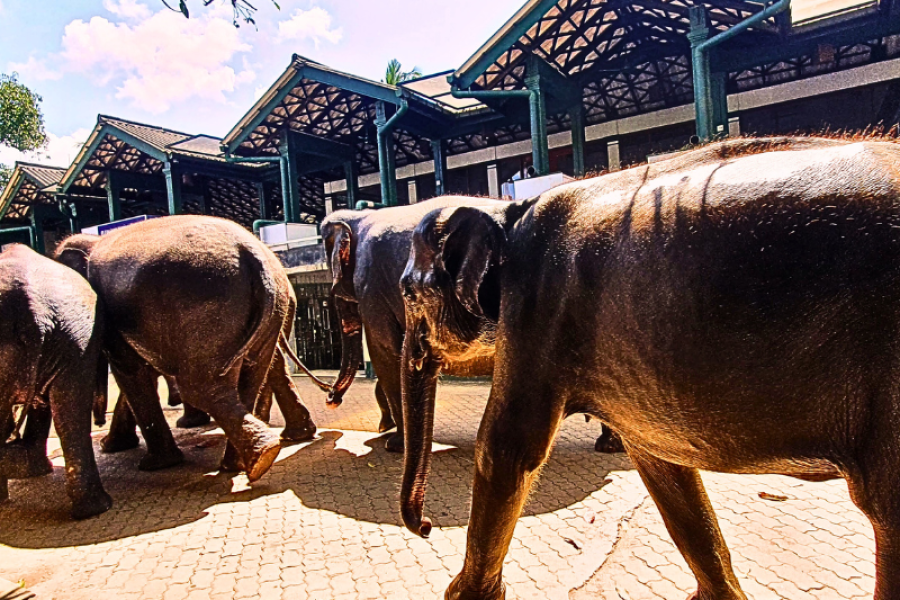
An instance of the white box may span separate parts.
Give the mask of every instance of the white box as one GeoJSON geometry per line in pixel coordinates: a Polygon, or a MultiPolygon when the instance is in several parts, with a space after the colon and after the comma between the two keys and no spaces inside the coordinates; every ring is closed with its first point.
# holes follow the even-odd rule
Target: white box
{"type": "Polygon", "coordinates": [[[273,245],[284,244],[290,241],[314,238],[318,236],[317,226],[313,224],[281,223],[278,224],[265,226],[260,228],[260,239],[269,246],[273,245]]]}
{"type": "Polygon", "coordinates": [[[513,200],[519,200],[526,199],[538,196],[550,189],[574,180],[575,179],[562,173],[554,173],[545,176],[516,180],[504,185],[503,193],[506,195],[508,190],[512,192],[511,196],[513,200]]]}

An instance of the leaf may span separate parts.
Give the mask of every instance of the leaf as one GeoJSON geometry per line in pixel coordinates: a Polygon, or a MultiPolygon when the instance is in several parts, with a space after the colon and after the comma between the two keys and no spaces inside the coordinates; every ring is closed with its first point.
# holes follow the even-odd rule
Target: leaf
{"type": "Polygon", "coordinates": [[[273,1],[273,3],[276,8],[276,9],[280,11],[281,9],[280,5],[274,0],[273,1]]]}
{"type": "Polygon", "coordinates": [[[186,3],[185,0],[180,0],[180,4],[179,6],[180,10],[182,13],[186,18],[190,18],[190,16],[188,8],[186,3]]]}
{"type": "Polygon", "coordinates": [[[761,499],[766,500],[778,502],[783,502],[788,500],[787,496],[780,495],[770,494],[766,492],[760,492],[758,495],[761,499]]]}
{"type": "Polygon", "coordinates": [[[581,550],[581,546],[574,540],[570,538],[564,537],[563,540],[567,543],[574,547],[577,550],[581,550]]]}

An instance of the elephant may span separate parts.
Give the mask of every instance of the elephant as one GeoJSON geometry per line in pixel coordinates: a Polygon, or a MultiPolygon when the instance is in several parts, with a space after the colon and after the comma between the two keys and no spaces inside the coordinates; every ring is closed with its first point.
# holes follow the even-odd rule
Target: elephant
{"type": "Polygon", "coordinates": [[[0,364],[4,365],[0,373],[0,428],[0,501],[9,499],[7,478],[26,478],[48,474],[53,468],[47,457],[47,445],[51,424],[55,424],[66,464],[66,489],[72,504],[71,517],[81,519],[96,516],[110,509],[113,501],[103,488],[93,451],[91,436],[91,413],[99,421],[103,419],[106,399],[107,366],[102,354],[103,320],[97,296],[83,278],[23,245],[14,244],[0,254],[0,364]],[[20,418],[13,419],[13,405],[23,406],[20,418]],[[24,435],[19,432],[24,420],[24,435]]]}
{"type": "Polygon", "coordinates": [[[153,470],[178,464],[184,459],[163,417],[155,386],[157,374],[175,378],[184,401],[214,417],[229,441],[222,467],[245,470],[251,483],[268,471],[281,448],[280,438],[252,413],[264,387],[288,388],[292,396],[280,404],[287,423],[281,440],[299,441],[313,438],[316,428],[289,378],[283,356],[296,308],[296,297],[279,260],[264,244],[236,223],[211,216],[165,216],[125,227],[101,237],[78,235],[65,239],[56,250],[55,258],[84,274],[101,299],[107,320],[104,348],[113,371],[147,443],[147,455],[141,460],[140,469],[153,470]]]}
{"type": "MultiPolygon", "coordinates": [[[[875,599],[900,598],[900,504],[895,495],[900,433],[897,376],[900,342],[900,145],[892,141],[801,138],[773,138],[716,143],[673,159],[567,184],[519,205],[520,219],[503,229],[482,212],[460,207],[428,215],[417,229],[401,284],[406,305],[407,335],[404,353],[404,409],[422,404],[421,390],[446,356],[493,337],[496,347],[494,382],[476,442],[474,483],[464,566],[445,593],[448,600],[505,598],[502,565],[523,506],[565,416],[589,413],[621,433],[627,452],[697,580],[696,600],[746,600],[697,469],[734,473],[774,473],[815,481],[844,477],[854,502],[873,524],[877,550],[875,599]]],[[[428,462],[418,459],[400,495],[405,526],[422,535],[430,528],[422,516],[428,462]]]]}
{"type": "MultiPolygon", "coordinates": [[[[437,208],[464,206],[472,206],[485,211],[503,213],[509,206],[508,202],[486,198],[455,196],[446,196],[410,205],[376,210],[339,210],[328,216],[322,223],[322,236],[333,277],[332,296],[341,323],[342,358],[339,374],[329,393],[329,406],[338,406],[350,385],[362,361],[362,333],[364,328],[373,368],[378,378],[375,388],[376,399],[381,410],[380,433],[396,427],[397,431],[386,439],[386,450],[402,453],[404,440],[401,399],[400,362],[405,327],[403,300],[397,285],[408,258],[413,229],[427,213],[437,208]]],[[[471,375],[491,375],[492,364],[489,356],[487,360],[444,365],[444,372],[471,375]]]]}

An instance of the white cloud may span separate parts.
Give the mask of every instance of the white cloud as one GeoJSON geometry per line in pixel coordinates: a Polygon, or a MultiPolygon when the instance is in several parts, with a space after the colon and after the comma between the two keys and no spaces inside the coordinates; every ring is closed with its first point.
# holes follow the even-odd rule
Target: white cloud
{"type": "Polygon", "coordinates": [[[103,0],[103,7],[110,12],[125,19],[139,20],[149,18],[152,14],[150,10],[146,5],[135,0],[103,0]]]}
{"type": "Polygon", "coordinates": [[[17,73],[23,76],[28,80],[46,81],[47,80],[57,80],[62,77],[62,73],[49,68],[45,59],[38,59],[31,55],[25,63],[9,63],[9,71],[17,73]]]}
{"type": "MultiPolygon", "coordinates": [[[[200,15],[187,19],[180,14],[166,9],[150,14],[146,6],[133,0],[106,0],[103,6],[123,18],[136,19],[134,23],[111,21],[98,15],[86,22],[80,19],[70,22],[65,28],[62,40],[62,52],[48,58],[59,65],[60,72],[83,74],[102,87],[113,82],[116,86],[116,97],[154,114],[163,113],[173,104],[195,99],[224,103],[227,94],[240,85],[252,82],[257,76],[245,61],[238,73],[232,65],[235,56],[250,51],[251,47],[240,39],[241,32],[233,26],[231,10],[212,6],[200,15]],[[149,16],[138,18],[146,10],[149,16]]],[[[57,78],[60,74],[50,70],[42,60],[31,59],[20,68],[35,78],[57,78]]]]}
{"type": "Polygon", "coordinates": [[[332,28],[332,16],[324,9],[320,7],[314,7],[308,10],[297,9],[289,20],[280,22],[278,26],[278,41],[299,41],[311,39],[317,49],[321,39],[334,44],[338,43],[342,38],[342,27],[332,28]]]}
{"type": "Polygon", "coordinates": [[[59,136],[48,132],[48,142],[46,147],[37,151],[24,153],[5,146],[0,146],[0,163],[10,165],[17,161],[23,161],[62,167],[67,167],[72,163],[81,147],[90,134],[90,129],[79,129],[69,135],[59,136]]]}

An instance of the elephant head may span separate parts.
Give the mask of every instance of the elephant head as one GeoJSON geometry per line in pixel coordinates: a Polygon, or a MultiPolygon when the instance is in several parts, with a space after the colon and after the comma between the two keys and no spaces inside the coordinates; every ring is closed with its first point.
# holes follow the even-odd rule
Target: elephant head
{"type": "Polygon", "coordinates": [[[406,330],[401,363],[405,437],[405,459],[401,498],[401,512],[405,525],[415,533],[426,537],[432,528],[430,521],[422,516],[433,434],[436,379],[443,364],[493,354],[499,310],[499,281],[506,240],[504,230],[492,216],[477,208],[457,207],[436,210],[428,214],[414,231],[409,260],[400,283],[405,304],[406,330]]]}
{"type": "Polygon", "coordinates": [[[344,394],[350,386],[363,359],[362,336],[362,322],[353,281],[355,265],[355,242],[352,230],[348,224],[342,221],[325,222],[322,232],[323,239],[331,267],[333,281],[332,292],[333,301],[341,324],[342,348],[342,356],[339,374],[329,392],[327,404],[332,407],[340,406],[344,394]]]}
{"type": "Polygon", "coordinates": [[[88,265],[90,253],[97,242],[101,239],[100,236],[85,234],[75,234],[63,240],[57,247],[53,256],[54,259],[80,273],[83,277],[87,278],[88,265]]]}

